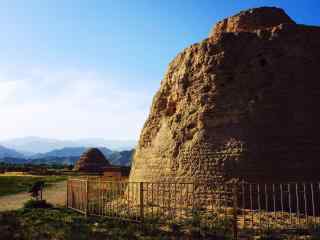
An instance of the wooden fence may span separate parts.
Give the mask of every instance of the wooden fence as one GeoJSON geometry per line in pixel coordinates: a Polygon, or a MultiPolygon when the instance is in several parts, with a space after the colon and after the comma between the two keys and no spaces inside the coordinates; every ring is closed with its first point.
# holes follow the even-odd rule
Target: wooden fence
{"type": "Polygon", "coordinates": [[[138,182],[110,182],[97,179],[68,179],[67,207],[88,215],[95,215],[138,222],[153,221],[164,223],[172,222],[183,223],[190,221],[198,221],[199,225],[214,228],[218,226],[221,231],[233,235],[235,239],[240,235],[254,235],[272,231],[279,234],[295,233],[295,230],[306,230],[315,229],[320,223],[320,183],[257,184],[243,182],[237,183],[220,184],[213,182],[189,183],[160,183],[138,182]]]}

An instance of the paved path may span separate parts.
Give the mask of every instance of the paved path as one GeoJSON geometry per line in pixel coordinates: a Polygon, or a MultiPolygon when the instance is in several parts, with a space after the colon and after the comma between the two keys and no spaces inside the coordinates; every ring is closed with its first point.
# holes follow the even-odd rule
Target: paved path
{"type": "MultiPolygon", "coordinates": [[[[49,202],[55,205],[61,206],[65,205],[66,195],[66,181],[62,181],[64,182],[58,182],[47,188],[43,190],[43,198],[47,200],[49,202]]],[[[30,193],[24,192],[21,193],[0,197],[0,211],[10,210],[14,210],[22,207],[24,203],[25,202],[31,198],[30,193]]]]}

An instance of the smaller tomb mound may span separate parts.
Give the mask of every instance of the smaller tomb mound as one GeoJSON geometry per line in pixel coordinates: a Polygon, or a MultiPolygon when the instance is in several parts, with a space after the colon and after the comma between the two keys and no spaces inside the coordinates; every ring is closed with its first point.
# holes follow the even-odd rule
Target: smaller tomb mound
{"type": "Polygon", "coordinates": [[[75,171],[92,172],[102,172],[104,168],[110,166],[109,162],[104,155],[99,149],[95,148],[91,148],[84,152],[81,156],[80,158],[77,162],[74,168],[75,171]]]}

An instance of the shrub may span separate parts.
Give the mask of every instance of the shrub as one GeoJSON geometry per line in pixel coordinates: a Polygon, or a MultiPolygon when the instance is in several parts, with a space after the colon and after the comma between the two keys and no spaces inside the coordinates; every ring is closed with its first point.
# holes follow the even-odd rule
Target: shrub
{"type": "Polygon", "coordinates": [[[29,189],[29,193],[31,193],[31,196],[35,198],[37,200],[42,200],[42,191],[45,184],[44,181],[36,181],[32,186],[30,190],[29,189]]]}
{"type": "Polygon", "coordinates": [[[28,200],[28,201],[24,203],[24,208],[32,209],[33,208],[52,208],[53,206],[53,205],[47,202],[45,201],[47,200],[39,200],[32,199],[28,200]]]}

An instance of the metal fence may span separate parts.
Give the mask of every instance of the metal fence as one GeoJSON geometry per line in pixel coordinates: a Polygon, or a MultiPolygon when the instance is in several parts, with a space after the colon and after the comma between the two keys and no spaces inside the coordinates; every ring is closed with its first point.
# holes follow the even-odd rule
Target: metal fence
{"type": "Polygon", "coordinates": [[[236,238],[240,235],[252,236],[270,231],[280,234],[293,232],[293,230],[315,228],[320,222],[320,183],[308,183],[262,184],[241,182],[220,184],[215,182],[183,183],[159,183],[137,182],[109,182],[96,179],[68,179],[67,206],[84,214],[102,216],[139,222],[146,221],[155,221],[163,223],[173,222],[182,223],[197,221],[199,225],[214,228],[218,226],[223,232],[232,234],[236,238]]]}
{"type": "Polygon", "coordinates": [[[238,229],[246,229],[250,231],[260,232],[264,231],[283,232],[297,230],[310,230],[310,228],[317,228],[320,223],[320,183],[286,183],[268,184],[246,183],[242,182],[236,185],[237,191],[237,202],[238,214],[237,218],[238,222],[238,229]]]}

